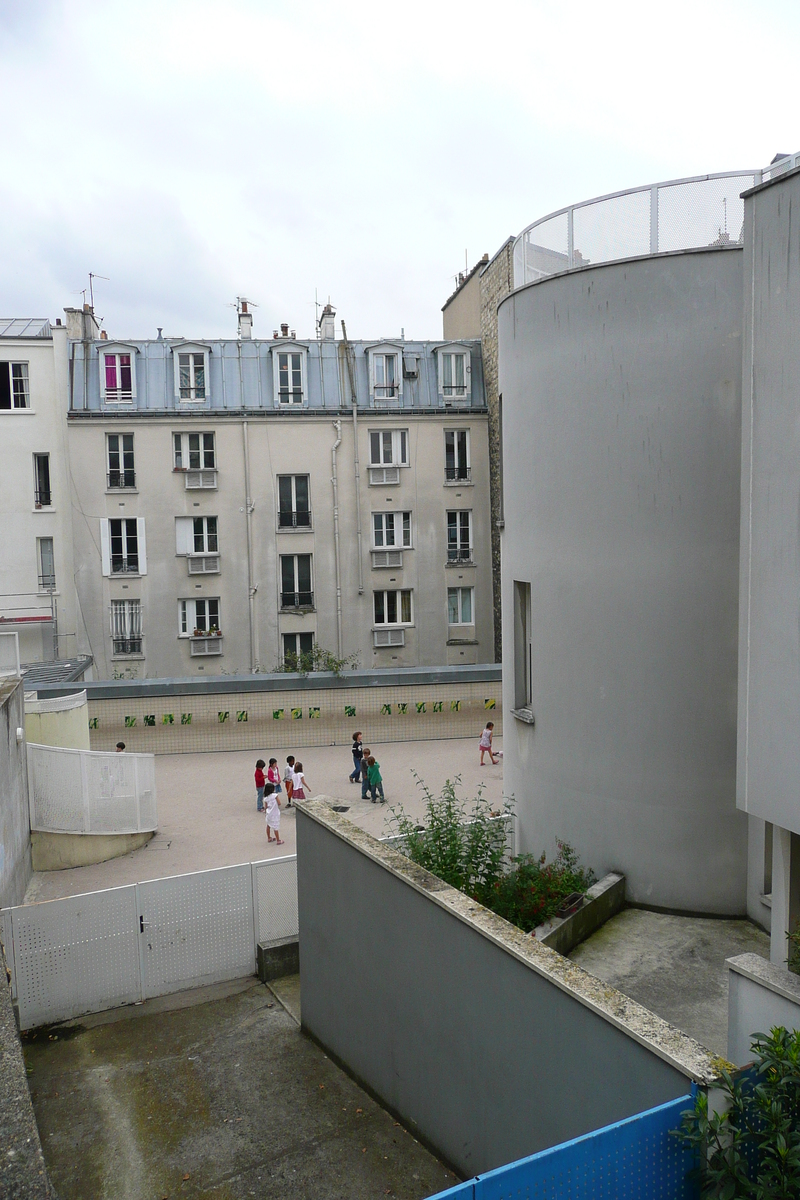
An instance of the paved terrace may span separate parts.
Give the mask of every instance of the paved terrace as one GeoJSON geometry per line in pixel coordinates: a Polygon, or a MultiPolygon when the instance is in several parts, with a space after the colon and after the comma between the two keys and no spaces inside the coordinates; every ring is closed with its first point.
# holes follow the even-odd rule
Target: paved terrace
{"type": "Polygon", "coordinates": [[[261,752],[243,751],[156,756],[159,827],[157,834],[145,848],[101,864],[62,871],[35,873],[27,890],[26,902],[50,899],[177,874],[295,853],[294,809],[282,808],[281,831],[285,846],[267,844],[264,816],[257,813],[253,777],[257,757],[276,757],[283,768],[288,752],[301,759],[310,788],[308,795],[325,794],[341,797],[350,807],[347,817],[375,836],[384,836],[390,805],[401,804],[414,815],[422,812],[423,799],[411,771],[415,771],[437,795],[446,779],[461,775],[465,795],[473,797],[483,782],[487,798],[499,807],[503,797],[502,765],[479,767],[478,728],[474,738],[370,745],[380,763],[387,805],[361,801],[361,788],[348,782],[353,760],[347,746],[305,748],[298,746],[267,748],[261,752]]]}

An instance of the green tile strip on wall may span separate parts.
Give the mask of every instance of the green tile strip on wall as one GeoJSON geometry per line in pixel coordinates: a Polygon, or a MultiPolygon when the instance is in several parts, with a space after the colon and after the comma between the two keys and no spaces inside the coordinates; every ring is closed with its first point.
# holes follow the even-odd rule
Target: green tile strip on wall
{"type": "Polygon", "coordinates": [[[484,708],[487,710],[496,709],[496,700],[493,698],[485,698],[484,703],[484,708]]]}
{"type": "Polygon", "coordinates": [[[356,707],[352,705],[344,705],[345,717],[356,717],[356,707]]]}
{"type": "Polygon", "coordinates": [[[126,728],[131,728],[135,727],[136,723],[136,716],[125,716],[124,720],[126,728]]]}
{"type": "Polygon", "coordinates": [[[284,714],[284,708],[273,710],[272,716],[274,720],[279,720],[283,718],[284,714]]]}
{"type": "Polygon", "coordinates": [[[89,729],[98,729],[99,725],[99,717],[93,717],[89,719],[89,729]]]}
{"type": "Polygon", "coordinates": [[[218,719],[219,723],[224,723],[228,721],[229,717],[229,711],[218,711],[218,719]]]}
{"type": "Polygon", "coordinates": [[[302,719],[303,713],[302,708],[291,708],[291,715],[292,719],[297,720],[302,719]]]}
{"type": "Polygon", "coordinates": [[[435,713],[439,713],[443,712],[443,701],[433,701],[432,711],[435,713]]]}
{"type": "Polygon", "coordinates": [[[426,713],[426,709],[427,707],[426,702],[416,702],[415,706],[417,714],[422,714],[426,713]]]}
{"type": "Polygon", "coordinates": [[[248,710],[238,710],[237,713],[237,723],[248,722],[248,710]]]}
{"type": "Polygon", "coordinates": [[[390,704],[384,703],[381,707],[381,715],[391,715],[392,710],[390,704]]]}
{"type": "Polygon", "coordinates": [[[192,713],[181,713],[181,725],[191,725],[192,721],[192,713]]]}
{"type": "Polygon", "coordinates": [[[398,703],[397,708],[398,714],[406,715],[408,711],[408,703],[398,703]]]}
{"type": "Polygon", "coordinates": [[[460,711],[461,701],[459,700],[450,700],[450,712],[456,712],[460,711]]]}
{"type": "Polygon", "coordinates": [[[309,718],[312,719],[321,718],[321,711],[320,707],[309,707],[309,718]]]}
{"type": "Polygon", "coordinates": [[[162,717],[162,725],[170,725],[174,724],[174,715],[170,713],[171,714],[164,714],[162,717]]]}
{"type": "Polygon", "coordinates": [[[143,716],[143,724],[148,727],[155,727],[156,722],[155,719],[155,714],[147,714],[143,716]]]}

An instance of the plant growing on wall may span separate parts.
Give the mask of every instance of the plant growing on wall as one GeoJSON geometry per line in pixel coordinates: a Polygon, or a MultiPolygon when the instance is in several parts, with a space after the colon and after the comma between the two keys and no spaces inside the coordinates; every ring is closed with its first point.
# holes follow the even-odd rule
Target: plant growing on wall
{"type": "Polygon", "coordinates": [[[529,932],[554,917],[566,898],[576,893],[585,893],[595,881],[594,871],[580,865],[577,853],[568,843],[558,840],[556,857],[549,864],[544,853],[538,858],[528,854],[518,856],[513,861],[514,867],[497,882],[489,905],[496,913],[525,931],[529,932]]]}
{"type": "Polygon", "coordinates": [[[315,671],[324,671],[333,673],[338,678],[345,670],[358,668],[359,656],[357,652],[344,658],[339,658],[332,652],[315,643],[311,651],[302,653],[290,652],[285,655],[274,668],[275,673],[297,673],[305,676],[315,671]]]}
{"type": "Polygon", "coordinates": [[[683,1112],[681,1127],[672,1133],[695,1150],[696,1164],[691,1174],[699,1185],[701,1200],[795,1200],[800,1194],[800,1032],[774,1026],[769,1035],[757,1032],[750,1041],[756,1065],[738,1076],[722,1070],[720,1088],[724,1095],[723,1112],[709,1112],[707,1094],[698,1092],[694,1109],[683,1112]]]}
{"type": "Polygon", "coordinates": [[[793,929],[788,934],[789,952],[787,963],[789,971],[800,976],[800,922],[795,922],[793,929]]]}

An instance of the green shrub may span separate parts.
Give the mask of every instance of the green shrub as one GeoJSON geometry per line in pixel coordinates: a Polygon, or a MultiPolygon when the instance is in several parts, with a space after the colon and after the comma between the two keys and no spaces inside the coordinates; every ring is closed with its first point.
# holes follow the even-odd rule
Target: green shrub
{"type": "Polygon", "coordinates": [[[736,1078],[723,1069],[720,1087],[725,1097],[726,1112],[709,1114],[706,1093],[698,1093],[694,1109],[683,1112],[681,1128],[672,1133],[695,1150],[696,1164],[691,1176],[699,1183],[701,1200],[796,1200],[800,1193],[800,1033],[775,1026],[769,1036],[762,1033],[753,1034],[751,1046],[756,1062],[754,1069],[736,1078]]]}
{"type": "Polygon", "coordinates": [[[537,859],[531,855],[521,855],[513,859],[514,867],[494,884],[494,892],[487,904],[492,910],[526,932],[553,918],[565,899],[574,892],[585,893],[596,880],[593,871],[580,865],[576,852],[565,842],[558,840],[556,858],[548,864],[544,853],[537,859]]]}

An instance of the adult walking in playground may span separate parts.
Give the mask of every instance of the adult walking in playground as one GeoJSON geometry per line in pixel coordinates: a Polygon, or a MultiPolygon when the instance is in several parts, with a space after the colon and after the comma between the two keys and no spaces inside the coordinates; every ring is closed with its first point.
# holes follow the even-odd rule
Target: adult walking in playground
{"type": "Polygon", "coordinates": [[[354,768],[349,777],[351,783],[359,783],[361,779],[361,768],[363,753],[362,733],[359,731],[353,734],[352,752],[354,768]]]}

